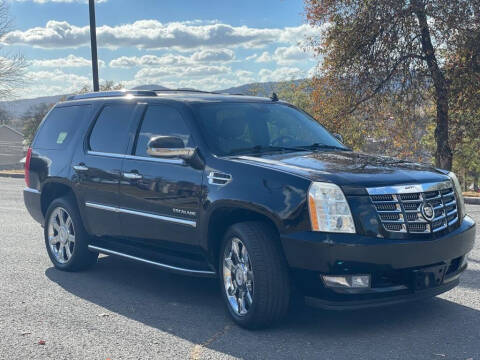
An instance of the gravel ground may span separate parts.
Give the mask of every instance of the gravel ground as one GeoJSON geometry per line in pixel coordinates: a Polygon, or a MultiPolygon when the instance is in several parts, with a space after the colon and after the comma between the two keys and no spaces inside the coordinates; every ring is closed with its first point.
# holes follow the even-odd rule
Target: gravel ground
{"type": "MultiPolygon", "coordinates": [[[[48,258],[43,244],[42,228],[31,219],[24,207],[22,197],[23,179],[0,178],[0,359],[205,359],[233,358],[264,359],[480,359],[480,240],[477,234],[477,245],[470,255],[470,266],[463,276],[459,287],[437,298],[409,304],[351,312],[333,312],[307,308],[290,316],[282,325],[274,329],[252,332],[240,329],[231,322],[224,310],[216,280],[184,277],[170,274],[142,265],[111,257],[101,257],[94,269],[80,273],[67,273],[54,270],[48,258]]],[[[469,213],[480,223],[480,206],[467,206],[469,213]]]]}

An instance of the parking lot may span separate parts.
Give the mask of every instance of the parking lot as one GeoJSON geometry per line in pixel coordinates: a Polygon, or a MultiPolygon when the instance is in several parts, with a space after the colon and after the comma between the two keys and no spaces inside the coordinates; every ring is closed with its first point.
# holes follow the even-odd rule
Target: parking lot
{"type": "MultiPolygon", "coordinates": [[[[193,278],[169,274],[157,269],[115,258],[103,256],[92,270],[79,273],[66,273],[55,270],[49,260],[44,247],[42,228],[31,219],[24,207],[22,195],[23,179],[0,178],[0,359],[211,359],[230,358],[267,359],[480,359],[480,233],[475,248],[469,257],[470,263],[459,287],[437,298],[414,303],[350,312],[336,312],[307,308],[291,314],[285,322],[273,329],[252,332],[236,327],[225,313],[216,280],[193,278]]],[[[480,206],[467,206],[469,213],[480,223],[480,206]]]]}

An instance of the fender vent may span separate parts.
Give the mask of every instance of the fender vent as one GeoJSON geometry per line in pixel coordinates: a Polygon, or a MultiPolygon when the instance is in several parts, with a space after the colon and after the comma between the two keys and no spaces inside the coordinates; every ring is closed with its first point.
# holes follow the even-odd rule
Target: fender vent
{"type": "Polygon", "coordinates": [[[232,178],[230,174],[227,174],[219,172],[210,172],[208,176],[208,182],[209,184],[220,185],[225,185],[231,182],[232,178]]]}

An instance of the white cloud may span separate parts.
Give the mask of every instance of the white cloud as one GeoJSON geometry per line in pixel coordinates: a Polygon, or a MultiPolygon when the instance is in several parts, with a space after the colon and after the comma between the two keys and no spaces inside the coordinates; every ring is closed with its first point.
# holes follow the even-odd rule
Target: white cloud
{"type": "Polygon", "coordinates": [[[260,63],[271,62],[273,60],[271,56],[268,52],[264,51],[258,58],[256,58],[255,62],[260,63]]]}
{"type": "Polygon", "coordinates": [[[207,63],[223,62],[225,63],[231,61],[235,58],[234,51],[227,49],[210,49],[196,52],[189,56],[170,54],[161,56],[151,55],[146,55],[139,57],[134,56],[132,57],[128,57],[124,56],[114,59],[109,63],[110,67],[124,68],[155,66],[174,65],[178,66],[185,65],[190,65],[200,63],[207,63]]]}
{"type": "MultiPolygon", "coordinates": [[[[245,26],[235,26],[219,23],[173,22],[163,24],[156,20],[140,20],[132,23],[114,26],[103,25],[97,28],[98,46],[114,48],[123,47],[135,47],[147,49],[161,49],[168,48],[177,50],[208,49],[231,47],[258,48],[274,43],[296,44],[303,41],[317,30],[308,25],[302,25],[297,27],[275,28],[253,28],[245,26]]],[[[89,45],[89,27],[73,25],[65,21],[49,20],[45,27],[35,27],[24,31],[18,30],[6,34],[2,41],[8,45],[19,44],[28,45],[45,48],[68,48],[89,45]]]]}
{"type": "Polygon", "coordinates": [[[238,84],[243,84],[255,82],[256,80],[253,72],[245,70],[239,70],[235,72],[235,76],[236,76],[238,80],[238,84]]]}
{"type": "Polygon", "coordinates": [[[256,63],[265,63],[274,61],[281,65],[288,65],[297,62],[308,60],[313,60],[314,58],[312,53],[303,49],[301,45],[293,45],[288,47],[280,47],[276,48],[273,55],[266,51],[259,56],[254,58],[256,63]]]}
{"type": "Polygon", "coordinates": [[[179,55],[168,54],[163,56],[150,55],[146,55],[139,57],[135,56],[131,57],[124,56],[114,59],[110,61],[109,66],[115,68],[130,68],[138,66],[142,67],[151,66],[174,65],[180,65],[188,63],[189,58],[179,55]]]}
{"type": "Polygon", "coordinates": [[[281,67],[273,70],[269,69],[261,69],[259,72],[259,80],[262,82],[276,81],[280,81],[291,80],[301,78],[305,76],[305,73],[296,67],[281,67]]]}
{"type": "Polygon", "coordinates": [[[275,50],[274,54],[274,58],[277,63],[281,65],[290,64],[290,63],[314,59],[311,53],[304,51],[301,47],[296,45],[293,45],[289,47],[279,47],[275,50]]]}
{"type": "Polygon", "coordinates": [[[193,77],[223,74],[227,74],[231,72],[231,68],[224,66],[216,66],[196,65],[198,66],[176,67],[171,67],[167,66],[150,68],[143,68],[138,71],[135,75],[135,80],[140,80],[151,81],[152,78],[174,77],[179,79],[183,77],[193,77]]]}
{"type": "Polygon", "coordinates": [[[71,73],[66,73],[60,70],[53,71],[49,71],[27,72],[26,77],[27,81],[34,81],[34,82],[43,80],[56,81],[63,81],[68,83],[79,82],[86,82],[90,81],[88,77],[71,73]]]}
{"type": "Polygon", "coordinates": [[[22,94],[25,98],[44,95],[65,94],[72,93],[79,90],[85,85],[91,85],[91,78],[86,76],[79,75],[71,73],[66,73],[60,70],[55,70],[53,71],[46,71],[26,72],[25,79],[28,85],[24,87],[24,93],[22,94]]]}
{"type": "Polygon", "coordinates": [[[310,51],[306,50],[305,51],[301,45],[292,45],[288,47],[280,47],[276,48],[273,55],[266,51],[259,56],[252,57],[258,63],[265,63],[274,61],[281,65],[287,65],[298,62],[308,60],[314,60],[314,56],[310,51]]]}
{"type": "MultiPolygon", "coordinates": [[[[45,59],[35,59],[30,61],[30,65],[37,67],[48,67],[59,68],[72,67],[70,68],[77,67],[91,67],[91,60],[81,57],[79,57],[71,54],[63,58],[45,59]]],[[[99,66],[104,68],[105,64],[103,60],[99,60],[99,66]]]]}
{"type": "Polygon", "coordinates": [[[249,61],[252,60],[256,59],[258,56],[257,52],[256,54],[255,52],[254,54],[247,57],[246,58],[245,60],[249,61]]]}
{"type": "Polygon", "coordinates": [[[229,49],[207,49],[209,50],[204,50],[194,53],[191,57],[192,60],[200,62],[218,62],[220,61],[225,62],[233,60],[236,57],[233,51],[229,49]]]}

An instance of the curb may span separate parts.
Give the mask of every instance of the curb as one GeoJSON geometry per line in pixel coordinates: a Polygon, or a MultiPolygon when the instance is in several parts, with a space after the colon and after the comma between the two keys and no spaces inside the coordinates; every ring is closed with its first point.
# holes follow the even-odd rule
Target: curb
{"type": "Polygon", "coordinates": [[[17,174],[11,173],[13,174],[7,173],[1,173],[0,171],[0,177],[9,178],[24,178],[24,174],[17,174]]]}
{"type": "Polygon", "coordinates": [[[465,203],[468,204],[480,205],[480,197],[464,197],[465,203]]]}

